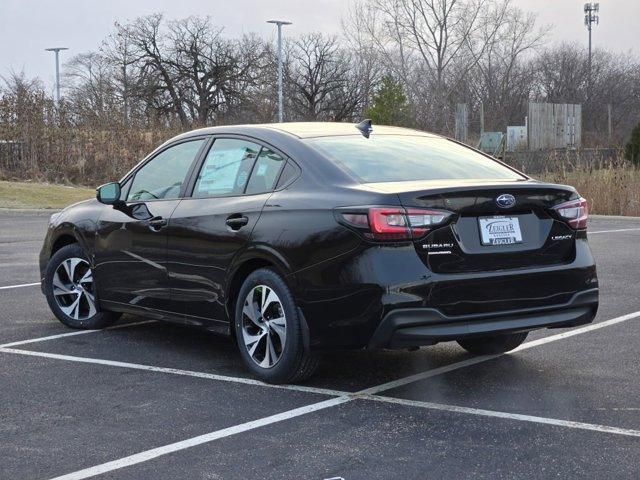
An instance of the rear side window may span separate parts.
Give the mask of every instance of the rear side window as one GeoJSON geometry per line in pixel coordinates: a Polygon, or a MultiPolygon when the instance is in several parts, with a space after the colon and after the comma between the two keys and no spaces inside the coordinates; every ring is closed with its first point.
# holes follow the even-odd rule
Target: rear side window
{"type": "Polygon", "coordinates": [[[246,190],[246,194],[256,194],[270,191],[274,189],[279,174],[285,162],[283,158],[271,150],[265,147],[261,151],[251,174],[246,190]]]}
{"type": "Polygon", "coordinates": [[[246,185],[253,166],[261,147],[254,143],[237,139],[216,139],[207,155],[197,178],[194,190],[193,197],[204,197],[238,195],[243,194],[246,185]]]}
{"type": "Polygon", "coordinates": [[[362,183],[370,183],[421,180],[522,180],[524,177],[495,161],[459,144],[443,138],[415,136],[385,135],[376,136],[374,132],[368,139],[360,135],[354,136],[339,136],[311,138],[307,142],[332,160],[362,183]]]}
{"type": "Polygon", "coordinates": [[[289,185],[292,181],[296,179],[300,172],[299,168],[290,160],[286,162],[275,189],[283,188],[289,185]]]}

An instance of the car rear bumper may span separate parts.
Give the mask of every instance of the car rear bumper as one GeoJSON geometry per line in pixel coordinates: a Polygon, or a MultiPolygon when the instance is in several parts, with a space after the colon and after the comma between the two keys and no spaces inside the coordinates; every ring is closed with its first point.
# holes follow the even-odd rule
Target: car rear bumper
{"type": "Polygon", "coordinates": [[[403,308],[392,310],[383,318],[370,340],[368,348],[400,348],[430,345],[440,342],[466,337],[518,332],[544,328],[563,328],[591,323],[596,314],[598,306],[598,287],[575,293],[570,300],[564,304],[497,312],[456,316],[448,316],[433,308],[403,308]]]}
{"type": "Polygon", "coordinates": [[[596,314],[598,282],[596,268],[586,238],[578,238],[576,242],[575,258],[569,263],[540,266],[533,264],[526,268],[447,274],[431,272],[416,256],[414,246],[394,245],[372,246],[295,274],[295,296],[309,326],[311,348],[315,350],[346,349],[387,346],[400,341],[402,335],[404,346],[426,345],[470,335],[489,335],[495,332],[504,332],[587,323],[596,314]],[[393,339],[394,332],[401,327],[404,333],[393,339]],[[565,311],[587,306],[591,310],[565,311]]]}

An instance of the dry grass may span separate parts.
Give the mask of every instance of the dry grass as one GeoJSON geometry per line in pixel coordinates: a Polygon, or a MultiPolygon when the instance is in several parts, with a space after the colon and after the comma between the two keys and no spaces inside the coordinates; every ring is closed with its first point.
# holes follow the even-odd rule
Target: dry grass
{"type": "Polygon", "coordinates": [[[22,182],[14,182],[0,181],[0,208],[43,208],[58,209],[66,206],[95,196],[95,190],[91,189],[49,184],[22,182]]]}
{"type": "Polygon", "coordinates": [[[573,170],[560,169],[554,172],[550,172],[537,176],[537,179],[574,186],[582,196],[588,200],[590,213],[608,215],[640,216],[640,169],[626,162],[620,161],[591,168],[584,167],[573,170]]]}

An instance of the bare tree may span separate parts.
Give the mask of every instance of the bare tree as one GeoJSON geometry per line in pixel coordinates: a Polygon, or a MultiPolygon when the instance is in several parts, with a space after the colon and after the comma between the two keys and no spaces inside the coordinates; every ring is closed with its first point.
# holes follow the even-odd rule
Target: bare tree
{"type": "Polygon", "coordinates": [[[295,118],[306,120],[329,120],[340,121],[353,116],[353,112],[363,103],[363,92],[358,83],[359,73],[352,63],[353,58],[339,47],[336,37],[329,37],[319,33],[312,33],[288,43],[286,78],[289,113],[295,118]]]}
{"type": "Polygon", "coordinates": [[[523,121],[530,96],[535,83],[535,68],[531,61],[548,32],[548,27],[540,28],[536,26],[536,16],[516,8],[508,8],[499,24],[493,25],[485,21],[479,35],[486,47],[482,55],[476,59],[475,64],[466,79],[470,94],[465,98],[473,98],[476,104],[482,103],[484,107],[486,126],[503,132],[508,124],[518,124],[523,121]]]}
{"type": "Polygon", "coordinates": [[[537,76],[536,99],[556,103],[583,103],[583,128],[586,132],[587,142],[596,144],[601,143],[606,137],[609,105],[611,105],[614,134],[619,143],[624,141],[633,127],[640,119],[640,65],[635,57],[628,55],[618,55],[608,51],[599,49],[594,52],[592,62],[592,79],[590,89],[588,82],[588,58],[586,49],[580,45],[563,43],[544,50],[535,61],[537,76]]]}
{"type": "Polygon", "coordinates": [[[245,48],[248,40],[234,41],[222,37],[220,28],[214,27],[209,17],[191,17],[181,20],[164,23],[161,15],[157,14],[139,18],[120,29],[126,40],[141,76],[146,79],[145,94],[159,112],[175,114],[182,125],[186,126],[194,122],[201,125],[216,121],[218,116],[224,113],[228,104],[239,101],[246,91],[246,82],[251,81],[253,68],[265,52],[262,44],[253,39],[251,49],[245,48]]]}
{"type": "Polygon", "coordinates": [[[126,25],[117,27],[117,33],[127,40],[127,44],[131,49],[131,54],[135,61],[141,76],[145,78],[145,95],[148,100],[152,100],[156,109],[162,112],[170,112],[178,117],[180,124],[188,125],[188,118],[181,100],[181,95],[175,77],[172,73],[167,51],[169,47],[166,43],[166,36],[161,29],[163,20],[162,15],[154,14],[145,17],[141,17],[126,25]]]}
{"type": "Polygon", "coordinates": [[[114,95],[118,100],[121,106],[122,112],[122,117],[125,124],[128,122],[132,112],[141,104],[135,100],[141,96],[137,94],[142,88],[143,77],[139,75],[136,66],[136,59],[131,53],[131,49],[129,43],[129,36],[126,27],[116,22],[114,32],[107,36],[100,46],[100,53],[111,63],[113,70],[110,80],[114,95]]]}
{"type": "MultiPolygon", "coordinates": [[[[47,98],[43,83],[37,78],[28,78],[23,71],[19,72],[12,71],[6,76],[0,76],[0,126],[4,129],[12,129],[17,126],[28,123],[37,117],[40,122],[51,116],[53,101],[47,98]]],[[[11,138],[11,135],[0,135],[0,139],[11,138]]],[[[5,132],[0,128],[0,134],[5,132]]]]}
{"type": "Polygon", "coordinates": [[[114,103],[118,101],[112,86],[111,80],[113,73],[112,64],[98,52],[89,52],[76,55],[65,64],[66,91],[65,102],[80,122],[89,120],[95,122],[107,120],[110,115],[117,107],[114,103]]]}
{"type": "Polygon", "coordinates": [[[512,9],[509,0],[372,0],[372,2],[359,2],[351,12],[346,28],[352,32],[357,29],[367,33],[372,44],[380,49],[388,69],[396,77],[404,80],[405,88],[419,125],[439,131],[448,131],[452,105],[457,99],[459,92],[464,89],[469,74],[487,54],[488,50],[495,44],[498,36],[509,22],[512,9]]]}
{"type": "Polygon", "coordinates": [[[351,52],[352,57],[355,61],[355,66],[358,70],[359,86],[361,90],[363,98],[362,111],[366,110],[369,106],[376,89],[380,84],[384,76],[391,70],[388,65],[384,56],[384,51],[377,49],[371,41],[371,35],[367,30],[367,26],[370,22],[366,19],[358,15],[352,15],[342,19],[342,26],[345,38],[344,50],[351,52]]]}

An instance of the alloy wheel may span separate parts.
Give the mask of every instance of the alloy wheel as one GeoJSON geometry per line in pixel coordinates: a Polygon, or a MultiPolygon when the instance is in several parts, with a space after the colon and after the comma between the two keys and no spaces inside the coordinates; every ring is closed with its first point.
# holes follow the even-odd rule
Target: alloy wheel
{"type": "Polygon", "coordinates": [[[286,318],[281,301],[273,289],[265,285],[258,285],[251,290],[245,299],[242,314],[242,331],[244,343],[249,355],[256,364],[263,368],[270,368],[277,364],[282,356],[286,343],[286,318]]]}
{"type": "Polygon", "coordinates": [[[88,262],[81,258],[74,257],[63,260],[56,269],[53,278],[52,292],[58,306],[67,316],[76,320],[85,320],[94,316],[97,312],[93,287],[93,281],[92,272],[88,262]]]}

